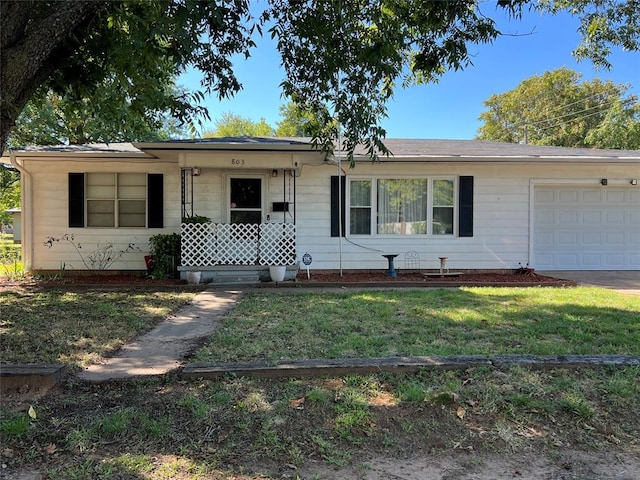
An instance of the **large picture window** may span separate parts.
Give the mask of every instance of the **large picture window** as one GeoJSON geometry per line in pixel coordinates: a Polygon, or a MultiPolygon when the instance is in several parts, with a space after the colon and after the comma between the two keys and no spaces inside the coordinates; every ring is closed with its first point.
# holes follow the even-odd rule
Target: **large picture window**
{"type": "Polygon", "coordinates": [[[369,179],[350,179],[348,197],[349,235],[453,235],[456,215],[456,191],[456,181],[452,178],[373,178],[369,179]]]}
{"type": "Polygon", "coordinates": [[[69,173],[69,227],[130,228],[162,228],[163,224],[163,185],[162,174],[130,173],[117,173],[93,172],[89,173],[69,173]]]}
{"type": "Polygon", "coordinates": [[[426,234],[427,218],[427,188],[428,184],[426,179],[378,179],[377,184],[377,234],[411,235],[420,234],[426,234]]]}

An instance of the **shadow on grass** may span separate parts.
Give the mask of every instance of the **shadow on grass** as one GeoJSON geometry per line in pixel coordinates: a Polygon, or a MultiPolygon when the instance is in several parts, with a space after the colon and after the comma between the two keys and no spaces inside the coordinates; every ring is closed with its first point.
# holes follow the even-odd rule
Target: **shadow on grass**
{"type": "Polygon", "coordinates": [[[544,288],[464,288],[456,289],[396,291],[371,291],[336,293],[307,293],[290,296],[279,294],[251,294],[224,321],[205,348],[196,355],[196,361],[271,361],[322,358],[480,354],[640,354],[640,300],[597,288],[558,289],[544,288]]]}

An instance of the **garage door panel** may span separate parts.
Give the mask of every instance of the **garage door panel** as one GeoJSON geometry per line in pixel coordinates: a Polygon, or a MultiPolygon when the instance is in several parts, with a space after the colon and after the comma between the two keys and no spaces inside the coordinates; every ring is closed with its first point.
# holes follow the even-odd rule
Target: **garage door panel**
{"type": "Polygon", "coordinates": [[[579,224],[579,215],[577,211],[571,210],[567,211],[559,212],[558,216],[560,224],[579,224]]]}
{"type": "Polygon", "coordinates": [[[588,211],[587,212],[583,212],[582,217],[582,224],[591,225],[598,225],[598,226],[602,224],[602,220],[603,216],[601,211],[588,211]]]}
{"type": "Polygon", "coordinates": [[[612,203],[623,204],[626,200],[626,192],[619,191],[615,191],[607,190],[606,193],[606,199],[607,203],[611,204],[612,203]]]}
{"type": "Polygon", "coordinates": [[[582,256],[584,266],[588,269],[594,269],[602,264],[601,256],[598,254],[586,254],[582,256]]]}
{"type": "Polygon", "coordinates": [[[602,237],[603,237],[602,233],[598,232],[584,232],[582,235],[582,244],[585,245],[600,245],[602,242],[602,237]]]}
{"type": "Polygon", "coordinates": [[[538,211],[540,212],[536,212],[536,222],[537,224],[546,225],[552,225],[556,224],[555,216],[554,212],[548,211],[538,211]]]}
{"type": "Polygon", "coordinates": [[[557,198],[560,202],[567,203],[577,203],[579,198],[579,192],[574,190],[560,190],[557,196],[557,198]]]}
{"type": "Polygon", "coordinates": [[[532,265],[539,269],[612,269],[631,270],[640,269],[640,192],[639,188],[597,187],[553,187],[537,187],[534,191],[534,216],[532,265]]]}
{"type": "Polygon", "coordinates": [[[583,203],[601,203],[602,199],[602,192],[600,191],[584,191],[582,195],[582,199],[583,203]]]}
{"type": "Polygon", "coordinates": [[[625,216],[624,212],[607,212],[606,215],[606,225],[624,225],[625,223],[625,216]]]}

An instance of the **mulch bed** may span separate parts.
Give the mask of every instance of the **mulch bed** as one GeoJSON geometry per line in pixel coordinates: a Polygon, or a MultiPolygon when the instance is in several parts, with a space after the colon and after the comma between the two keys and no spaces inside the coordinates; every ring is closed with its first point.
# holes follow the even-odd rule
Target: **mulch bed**
{"type": "MultiPolygon", "coordinates": [[[[495,273],[465,273],[458,276],[427,276],[419,272],[409,272],[399,273],[397,277],[388,277],[384,271],[345,272],[341,275],[337,273],[311,273],[308,279],[306,271],[301,270],[298,274],[295,282],[282,282],[281,286],[325,286],[356,285],[396,286],[416,285],[428,287],[433,286],[480,285],[551,285],[575,285],[575,283],[567,280],[535,274],[495,273]]],[[[104,287],[113,288],[134,286],[138,288],[170,288],[178,286],[186,286],[203,289],[203,285],[188,285],[186,281],[172,278],[154,279],[143,276],[125,275],[69,275],[61,278],[49,279],[32,279],[10,282],[5,279],[0,279],[0,289],[20,287],[30,288],[79,287],[104,287]]],[[[263,286],[271,286],[272,282],[264,282],[263,286]]]]}
{"type": "Polygon", "coordinates": [[[458,285],[490,285],[501,284],[510,285],[514,284],[533,285],[574,285],[574,282],[547,276],[536,274],[494,273],[466,273],[456,276],[425,275],[419,272],[398,273],[397,277],[388,277],[385,272],[350,272],[341,274],[337,273],[311,273],[308,279],[306,271],[300,271],[295,281],[302,284],[331,284],[368,283],[384,285],[421,284],[425,286],[446,284],[451,286],[458,285]]]}

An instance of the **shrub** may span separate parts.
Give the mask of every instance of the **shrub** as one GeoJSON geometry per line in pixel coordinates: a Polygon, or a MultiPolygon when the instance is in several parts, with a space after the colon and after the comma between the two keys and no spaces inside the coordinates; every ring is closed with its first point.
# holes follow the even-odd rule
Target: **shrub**
{"type": "Polygon", "coordinates": [[[179,265],[181,260],[180,255],[181,246],[180,245],[180,235],[176,233],[170,234],[159,234],[151,236],[149,240],[150,248],[150,253],[153,258],[153,269],[151,275],[154,278],[162,278],[166,276],[175,276],[177,273],[177,265],[179,265]]]}

